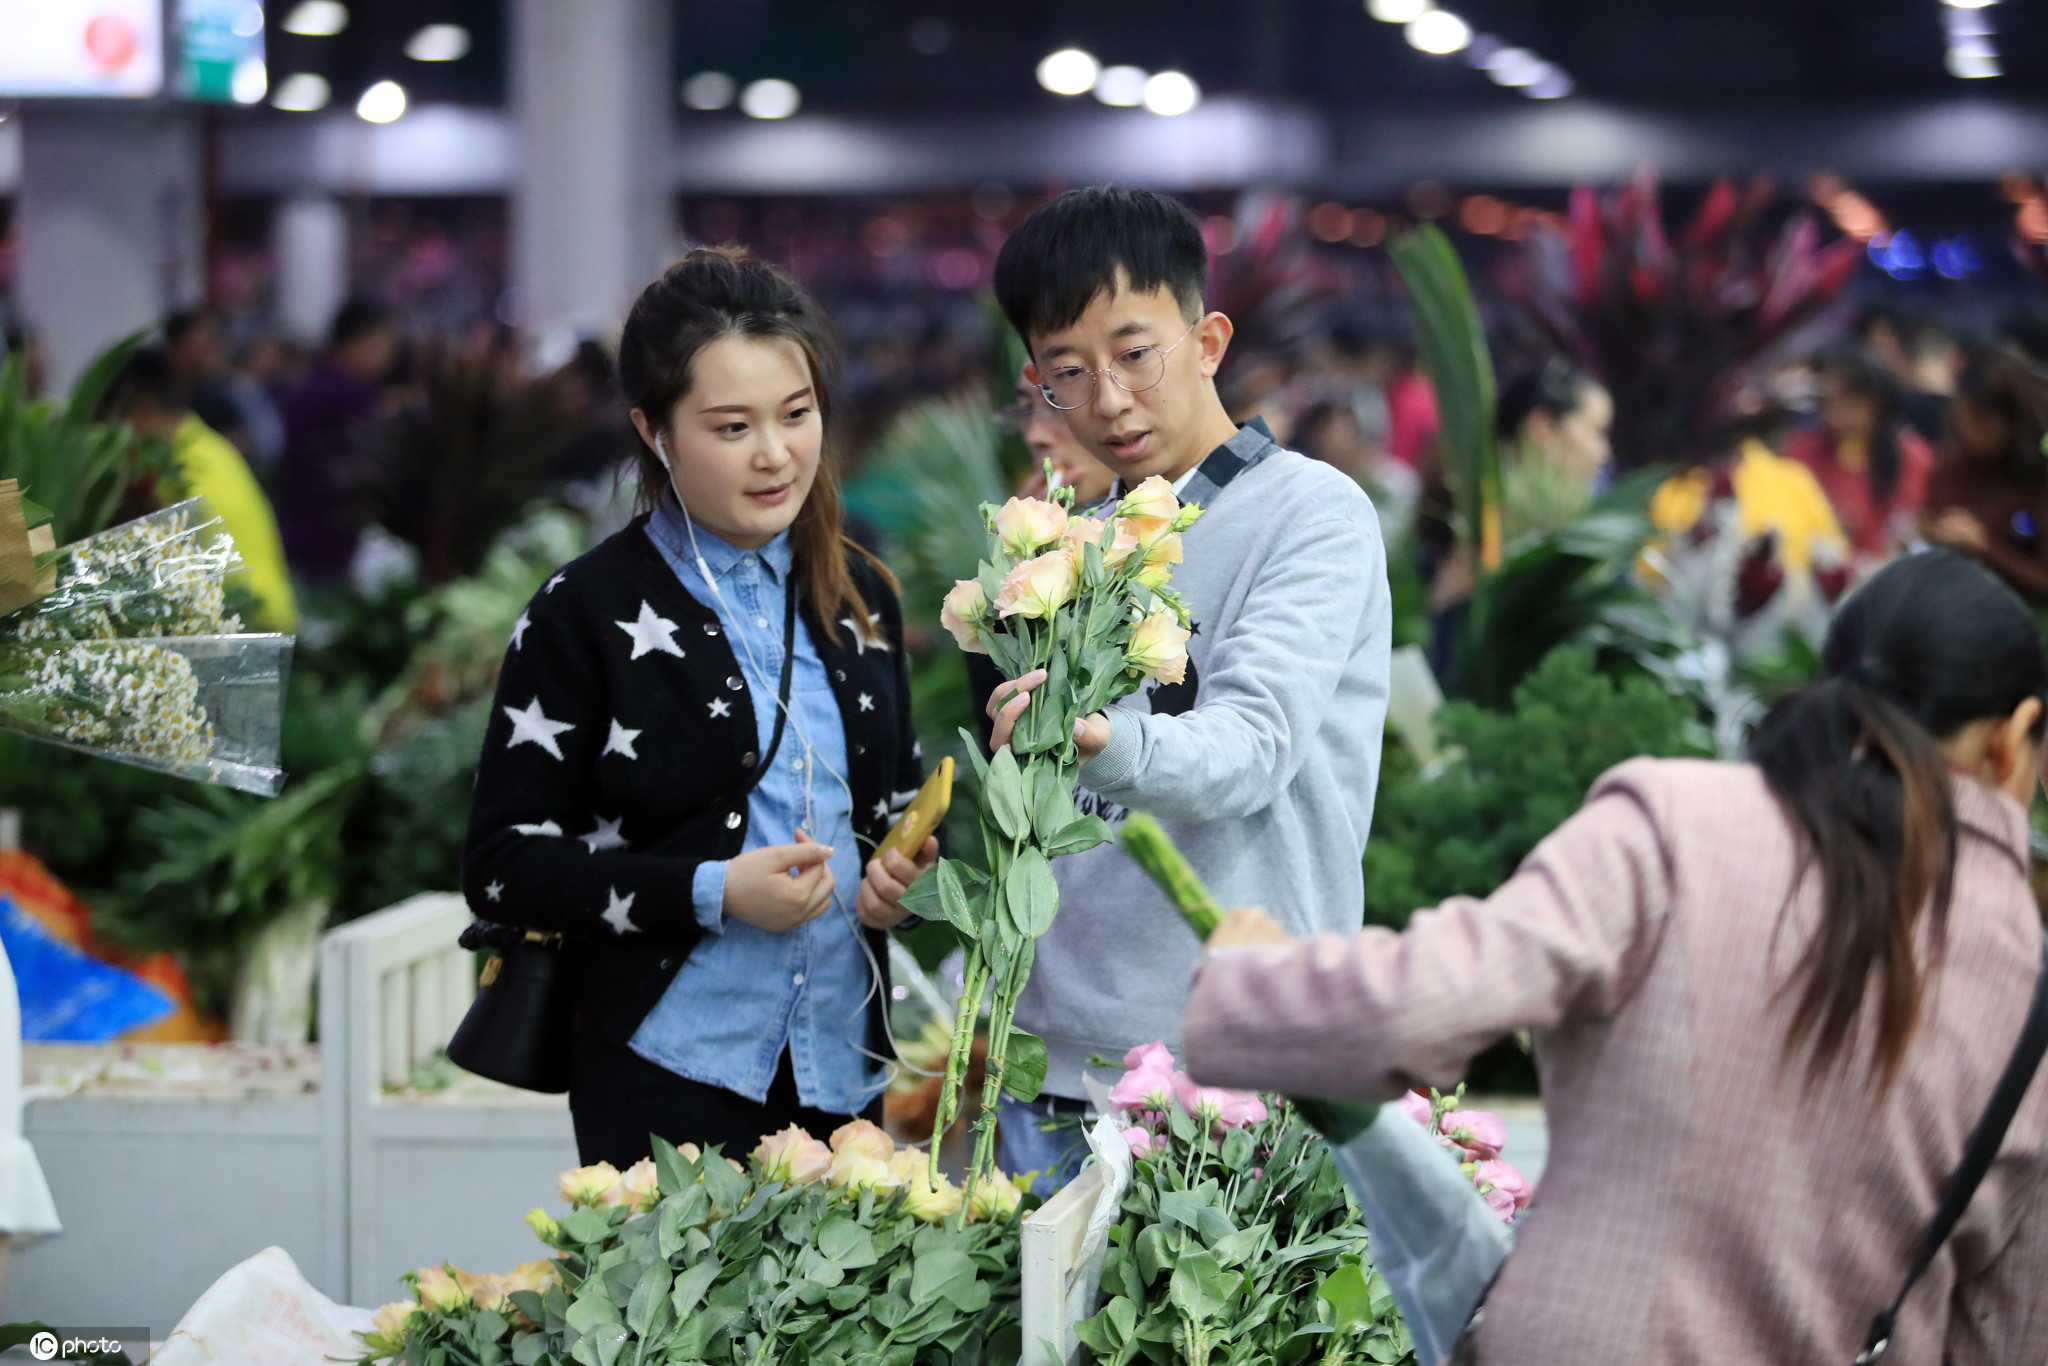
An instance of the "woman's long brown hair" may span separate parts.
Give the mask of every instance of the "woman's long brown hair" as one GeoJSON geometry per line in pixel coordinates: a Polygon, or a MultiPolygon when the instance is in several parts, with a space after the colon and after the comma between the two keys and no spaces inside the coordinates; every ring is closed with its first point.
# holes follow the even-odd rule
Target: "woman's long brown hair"
{"type": "Polygon", "coordinates": [[[1797,998],[1785,1045],[1787,1056],[1805,1050],[1810,1080],[1827,1075],[1847,1057],[1875,981],[1876,1014],[1873,1076],[1882,1090],[1896,1077],[1917,1023],[1925,985],[1917,953],[1924,915],[1932,969],[1945,945],[1959,832],[1946,758],[1937,743],[1975,720],[2009,717],[2026,698],[2048,694],[2048,665],[2039,628],[2015,595],[1980,566],[1948,552],[1930,552],[1901,559],[1878,573],[1845,603],[1827,638],[1822,680],[1771,709],[1750,743],[1751,756],[1802,835],[1802,863],[1794,888],[1817,868],[1823,891],[1820,918],[1784,990],[1797,998]]]}
{"type": "MultiPolygon", "coordinates": [[[[849,572],[847,554],[856,553],[872,565],[893,591],[897,583],[886,566],[844,535],[842,503],[832,468],[829,374],[835,353],[831,328],[817,302],[782,272],[733,245],[692,250],[643,291],[629,315],[620,340],[619,375],[628,403],[645,414],[651,426],[666,429],[675,408],[692,386],[694,360],[706,345],[725,337],[788,340],[804,354],[827,438],[809,494],[790,528],[793,572],[808,593],[817,622],[828,639],[838,643],[837,624],[849,610],[858,634],[867,634],[871,610],[849,572]]],[[[641,509],[650,509],[670,484],[666,469],[644,443],[638,452],[641,509]]]]}

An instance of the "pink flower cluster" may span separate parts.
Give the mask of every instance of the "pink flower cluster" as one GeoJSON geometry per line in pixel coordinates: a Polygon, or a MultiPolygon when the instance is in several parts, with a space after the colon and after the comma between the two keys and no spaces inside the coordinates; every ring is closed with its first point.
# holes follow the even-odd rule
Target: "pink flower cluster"
{"type": "Polygon", "coordinates": [[[1219,1138],[1224,1131],[1263,1122],[1268,1116],[1268,1107],[1255,1092],[1198,1086],[1186,1073],[1177,1069],[1172,1054],[1162,1043],[1154,1042],[1133,1048],[1124,1057],[1125,1074],[1110,1091],[1111,1105],[1131,1123],[1122,1134],[1134,1156],[1147,1157],[1166,1142],[1165,1119],[1175,1105],[1210,1126],[1212,1135],[1219,1138]]]}
{"type": "Polygon", "coordinates": [[[1505,1222],[1512,1222],[1533,1196],[1534,1189],[1518,1170],[1498,1158],[1506,1142],[1506,1128],[1501,1118],[1487,1111],[1446,1108],[1441,1110],[1429,1100],[1412,1091],[1405,1093],[1398,1102],[1411,1119],[1434,1131],[1441,1145],[1458,1155],[1461,1166],[1490,1207],[1505,1222]]]}

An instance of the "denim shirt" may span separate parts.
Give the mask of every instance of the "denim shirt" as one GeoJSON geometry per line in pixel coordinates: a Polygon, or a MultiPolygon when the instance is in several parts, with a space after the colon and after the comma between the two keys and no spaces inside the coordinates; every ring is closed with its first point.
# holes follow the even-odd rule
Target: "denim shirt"
{"type": "MultiPolygon", "coordinates": [[[[792,843],[805,818],[806,776],[810,780],[811,838],[832,847],[833,903],[823,914],[796,929],[775,934],[722,915],[727,864],[719,860],[698,865],[691,889],[698,919],[707,931],[629,1042],[634,1052],[674,1073],[763,1102],[786,1045],[802,1105],[835,1113],[856,1114],[883,1085],[882,1065],[864,1055],[871,971],[853,910],[864,863],[851,826],[848,791],[834,774],[847,774],[846,733],[822,662],[800,613],[796,619],[789,721],[773,761],[749,796],[745,850],[792,843]]],[[[649,537],[687,590],[715,612],[748,683],[761,754],[769,752],[784,648],[781,635],[792,556],[787,531],[756,552],[741,551],[699,526],[695,540],[721,594],[715,596],[699,574],[684,516],[673,496],[664,497],[646,526],[649,537]]]]}

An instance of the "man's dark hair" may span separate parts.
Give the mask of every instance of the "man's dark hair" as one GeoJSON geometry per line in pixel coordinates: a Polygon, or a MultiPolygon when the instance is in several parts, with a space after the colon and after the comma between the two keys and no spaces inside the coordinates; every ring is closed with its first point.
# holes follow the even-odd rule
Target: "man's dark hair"
{"type": "Polygon", "coordinates": [[[215,321],[211,310],[202,305],[178,310],[168,315],[163,324],[164,343],[173,349],[195,328],[205,323],[215,321]]]}
{"type": "Polygon", "coordinates": [[[391,326],[393,319],[391,311],[379,303],[363,298],[351,298],[337,311],[330,329],[330,346],[338,348],[370,333],[391,326]]]}
{"type": "Polygon", "coordinates": [[[120,420],[137,401],[145,401],[172,413],[184,411],[188,403],[175,377],[166,352],[159,346],[144,346],[136,349],[129,355],[111,382],[98,406],[96,416],[101,420],[120,420]]]}
{"type": "Polygon", "coordinates": [[[1189,322],[1202,312],[1208,276],[1207,250],[1195,215],[1179,200],[1148,190],[1106,185],[1071,190],[1034,209],[1010,234],[999,252],[994,271],[995,294],[1010,322],[1029,347],[1033,337],[1071,326],[1098,295],[1115,291],[1121,273],[1129,289],[1142,294],[1169,287],[1189,322]]]}

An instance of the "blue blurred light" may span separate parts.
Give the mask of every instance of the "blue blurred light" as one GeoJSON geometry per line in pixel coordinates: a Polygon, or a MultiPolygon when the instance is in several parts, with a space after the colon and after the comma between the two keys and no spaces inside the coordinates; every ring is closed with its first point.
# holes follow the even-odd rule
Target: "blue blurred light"
{"type": "Polygon", "coordinates": [[[1894,278],[1902,280],[1917,278],[1925,269],[1927,261],[1919,245],[1910,233],[1902,230],[1884,238],[1874,238],[1868,249],[1869,259],[1894,278]]]}
{"type": "Polygon", "coordinates": [[[1974,245],[1966,235],[1959,234],[1936,243],[1932,253],[1932,260],[1938,273],[1948,279],[1961,279],[1981,269],[1982,261],[1974,245]]]}

